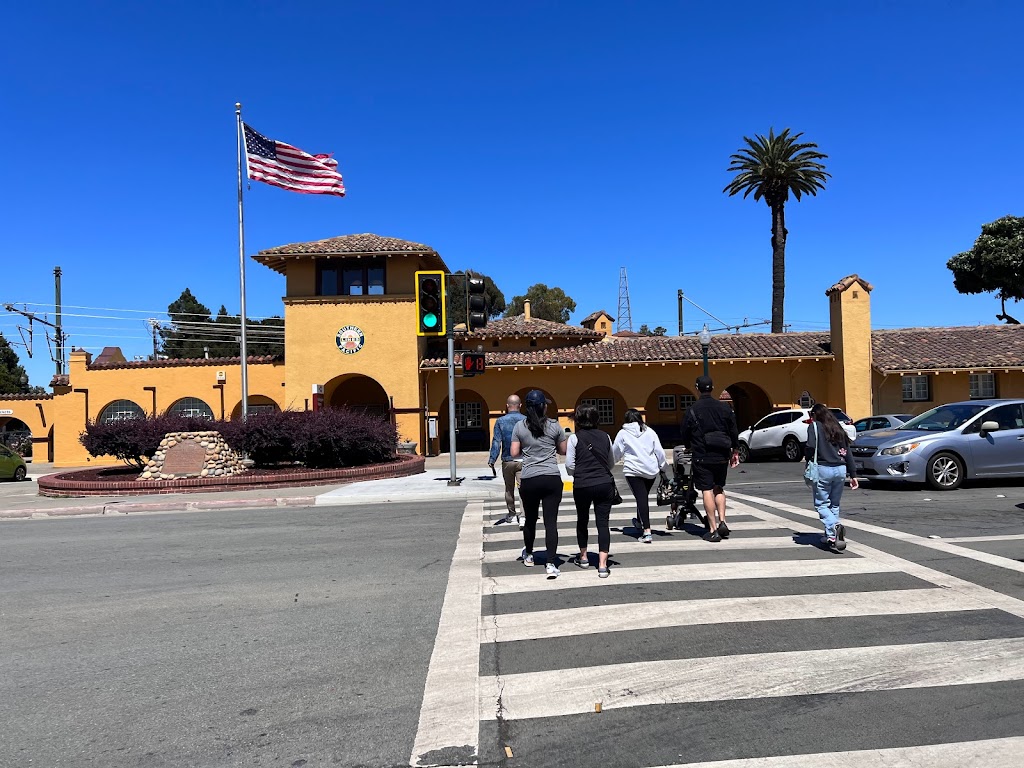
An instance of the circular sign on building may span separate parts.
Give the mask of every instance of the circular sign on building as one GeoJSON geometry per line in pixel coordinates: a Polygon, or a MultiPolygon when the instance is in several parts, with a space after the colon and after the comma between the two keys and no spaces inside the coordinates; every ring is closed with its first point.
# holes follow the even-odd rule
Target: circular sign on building
{"type": "Polygon", "coordinates": [[[365,338],[361,329],[358,326],[350,325],[341,328],[336,337],[336,343],[340,351],[345,354],[354,354],[362,349],[365,342],[365,338]]]}

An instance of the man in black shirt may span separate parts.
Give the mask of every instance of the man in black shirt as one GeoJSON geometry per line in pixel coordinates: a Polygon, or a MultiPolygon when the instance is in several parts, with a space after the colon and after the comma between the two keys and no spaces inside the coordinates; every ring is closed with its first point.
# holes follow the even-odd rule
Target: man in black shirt
{"type": "Polygon", "coordinates": [[[729,536],[730,531],[725,521],[726,511],[726,498],[724,490],[728,469],[739,465],[737,424],[731,406],[712,398],[713,381],[709,376],[701,376],[695,381],[700,397],[686,412],[682,425],[682,442],[691,451],[692,467],[692,478],[695,489],[701,491],[708,522],[708,530],[703,537],[707,541],[717,542],[729,536]]]}

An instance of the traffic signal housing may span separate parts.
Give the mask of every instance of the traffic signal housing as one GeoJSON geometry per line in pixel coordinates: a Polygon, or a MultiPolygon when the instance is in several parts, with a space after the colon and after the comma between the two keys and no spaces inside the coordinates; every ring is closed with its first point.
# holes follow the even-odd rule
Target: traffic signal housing
{"type": "Polygon", "coordinates": [[[415,272],[416,294],[417,336],[445,336],[447,332],[445,276],[444,271],[438,270],[420,271],[415,272]]]}
{"type": "Polygon", "coordinates": [[[488,317],[488,310],[484,294],[485,288],[485,283],[483,278],[467,272],[467,331],[471,333],[486,326],[488,317]]]}

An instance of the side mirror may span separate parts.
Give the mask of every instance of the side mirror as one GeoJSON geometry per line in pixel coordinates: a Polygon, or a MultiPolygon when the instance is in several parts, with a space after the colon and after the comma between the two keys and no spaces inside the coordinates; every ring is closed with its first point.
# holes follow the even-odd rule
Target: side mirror
{"type": "Polygon", "coordinates": [[[980,434],[983,435],[990,432],[998,431],[1000,427],[998,422],[994,421],[986,421],[982,423],[980,430],[980,434]]]}

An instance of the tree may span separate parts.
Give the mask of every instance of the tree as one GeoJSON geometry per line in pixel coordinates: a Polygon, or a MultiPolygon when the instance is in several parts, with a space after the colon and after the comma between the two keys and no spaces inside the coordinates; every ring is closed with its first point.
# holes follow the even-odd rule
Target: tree
{"type": "Polygon", "coordinates": [[[571,314],[576,308],[576,302],[564,293],[563,289],[556,287],[550,288],[541,282],[530,287],[524,295],[513,297],[505,313],[506,318],[524,313],[524,301],[528,299],[531,303],[531,317],[562,323],[567,323],[571,314]]]}
{"type": "MultiPolygon", "coordinates": [[[[159,332],[162,340],[161,353],[170,358],[192,359],[206,357],[237,357],[240,353],[240,316],[228,314],[226,307],[221,306],[214,321],[209,310],[186,288],[178,298],[167,307],[171,321],[169,327],[161,327],[159,332]]],[[[247,325],[247,355],[283,354],[283,332],[284,322],[281,317],[272,317],[259,321],[248,320],[247,325]]]]}
{"type": "Polygon", "coordinates": [[[1001,313],[995,317],[1010,324],[1019,324],[1018,320],[1006,313],[1005,303],[1008,298],[1015,302],[1024,299],[1024,217],[1005,216],[992,222],[982,225],[982,233],[975,242],[971,250],[958,254],[947,261],[947,268],[953,272],[955,290],[962,294],[996,293],[1001,301],[1001,313]]]}
{"type": "MultiPolygon", "coordinates": [[[[447,279],[447,310],[453,324],[466,323],[466,288],[464,278],[458,276],[447,279]]],[[[506,300],[503,293],[490,277],[474,270],[472,275],[483,278],[485,287],[484,294],[489,318],[499,317],[506,309],[506,300]]]]}
{"type": "Polygon", "coordinates": [[[826,179],[830,177],[821,161],[829,157],[817,151],[817,144],[800,142],[803,132],[791,136],[788,127],[777,136],[771,128],[768,137],[756,135],[754,139],[744,137],[747,146],[731,156],[728,171],[737,174],[723,191],[732,196],[742,191],[745,200],[752,192],[755,201],[763,199],[770,209],[772,216],[772,333],[781,333],[784,329],[785,249],[788,232],[785,226],[784,207],[791,193],[799,202],[804,194],[814,195],[825,187],[826,179]]]}
{"type": "Polygon", "coordinates": [[[7,394],[21,394],[33,391],[27,384],[28,379],[25,369],[20,363],[18,355],[4,336],[0,332],[0,393],[7,394]]]}
{"type": "Polygon", "coordinates": [[[666,327],[658,326],[652,330],[648,326],[647,324],[642,324],[638,331],[639,335],[646,336],[665,336],[667,332],[666,327]]]}

